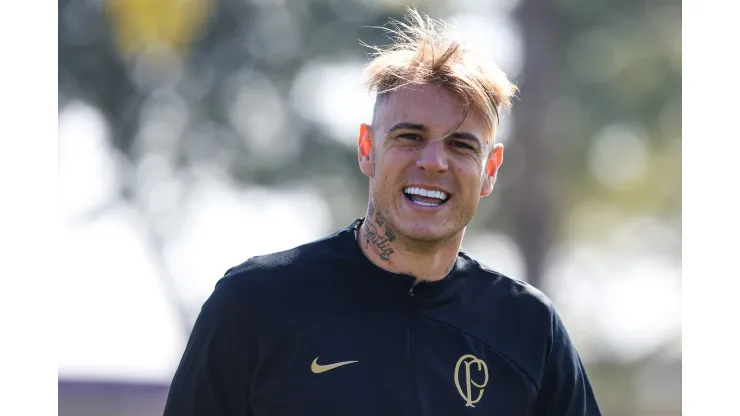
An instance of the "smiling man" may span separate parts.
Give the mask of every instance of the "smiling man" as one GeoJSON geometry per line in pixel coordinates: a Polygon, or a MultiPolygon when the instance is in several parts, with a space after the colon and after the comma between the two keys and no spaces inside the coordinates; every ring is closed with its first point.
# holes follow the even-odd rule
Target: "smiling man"
{"type": "MultiPolygon", "coordinates": [[[[360,169],[370,178],[370,190],[368,215],[360,228],[362,246],[366,255],[381,267],[393,272],[409,274],[421,281],[444,279],[458,254],[465,228],[475,214],[480,198],[491,193],[498,168],[503,160],[503,145],[494,143],[492,127],[483,122],[479,107],[489,104],[484,102],[486,91],[481,89],[478,96],[461,97],[452,90],[465,88],[463,79],[455,79],[456,74],[416,74],[412,67],[410,73],[400,79],[414,79],[414,83],[385,87],[380,95],[372,126],[362,124],[359,142],[360,169]],[[384,234],[387,238],[386,249],[378,244],[384,234]],[[447,78],[447,85],[437,79],[447,78]],[[474,104],[466,107],[466,99],[474,104]],[[464,111],[471,106],[473,111],[464,111]]],[[[373,83],[382,83],[385,67],[370,66],[373,83]]],[[[508,95],[499,95],[491,105],[501,106],[510,100],[508,95]]],[[[514,89],[509,86],[507,93],[514,89]]]]}
{"type": "Polygon", "coordinates": [[[396,25],[397,42],[377,54],[367,67],[368,85],[378,95],[372,122],[359,126],[358,157],[360,169],[369,179],[369,201],[366,216],[326,237],[283,252],[253,258],[227,271],[202,309],[170,388],[164,415],[474,415],[593,416],[601,415],[581,360],[555,308],[546,296],[527,284],[501,275],[460,251],[464,232],[476,212],[481,198],[491,194],[503,156],[503,146],[494,142],[501,110],[508,108],[516,89],[498,68],[481,64],[465,47],[440,31],[443,26],[411,10],[407,24],[396,25]]]}

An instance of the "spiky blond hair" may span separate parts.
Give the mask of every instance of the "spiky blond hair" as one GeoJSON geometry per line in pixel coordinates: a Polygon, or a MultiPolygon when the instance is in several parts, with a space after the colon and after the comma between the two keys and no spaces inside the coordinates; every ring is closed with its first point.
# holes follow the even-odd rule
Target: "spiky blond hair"
{"type": "Polygon", "coordinates": [[[464,115],[460,124],[471,110],[480,117],[493,137],[498,128],[501,110],[510,108],[512,98],[518,89],[496,65],[483,61],[463,44],[458,35],[444,22],[436,21],[410,7],[405,18],[406,23],[395,20],[390,21],[390,28],[380,28],[389,32],[394,42],[385,47],[373,47],[363,43],[374,51],[372,59],[365,67],[366,86],[376,93],[376,113],[379,106],[393,91],[411,84],[430,84],[445,87],[460,96],[464,102],[464,115]]]}

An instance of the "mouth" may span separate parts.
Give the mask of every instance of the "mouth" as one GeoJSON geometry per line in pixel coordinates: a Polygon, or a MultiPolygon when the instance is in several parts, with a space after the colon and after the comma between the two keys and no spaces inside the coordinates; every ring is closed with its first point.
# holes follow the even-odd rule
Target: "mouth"
{"type": "Polygon", "coordinates": [[[443,191],[414,186],[410,186],[403,189],[404,196],[410,201],[418,206],[432,208],[440,206],[446,203],[450,199],[451,195],[443,191]]]}

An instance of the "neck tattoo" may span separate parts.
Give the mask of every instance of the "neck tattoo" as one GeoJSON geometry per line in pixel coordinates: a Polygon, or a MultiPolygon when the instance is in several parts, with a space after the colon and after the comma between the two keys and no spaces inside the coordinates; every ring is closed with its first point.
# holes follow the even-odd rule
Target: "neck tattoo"
{"type": "MultiPolygon", "coordinates": [[[[395,253],[390,244],[397,238],[388,225],[384,217],[375,211],[374,204],[370,203],[367,217],[363,220],[355,231],[355,239],[360,242],[365,249],[370,249],[377,254],[381,260],[392,264],[391,257],[395,253]]],[[[444,272],[444,278],[452,271],[457,261],[453,260],[446,268],[444,272]]]]}
{"type": "Polygon", "coordinates": [[[386,220],[382,217],[380,213],[376,213],[372,202],[368,209],[368,216],[361,226],[365,229],[364,236],[360,231],[361,241],[365,249],[372,249],[382,261],[390,262],[394,251],[390,244],[397,238],[388,225],[386,220]]]}

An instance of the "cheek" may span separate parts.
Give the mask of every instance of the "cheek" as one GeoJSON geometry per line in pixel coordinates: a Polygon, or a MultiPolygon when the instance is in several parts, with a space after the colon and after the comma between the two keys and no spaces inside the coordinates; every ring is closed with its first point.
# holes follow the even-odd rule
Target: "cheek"
{"type": "Polygon", "coordinates": [[[469,194],[480,194],[485,175],[481,173],[481,170],[477,164],[471,164],[467,166],[459,166],[456,170],[456,177],[459,186],[464,193],[469,194]]]}
{"type": "Polygon", "coordinates": [[[381,193],[381,194],[389,192],[394,185],[398,180],[401,171],[398,167],[398,162],[391,157],[386,157],[381,160],[376,158],[375,170],[374,185],[377,192],[381,193]]]}
{"type": "Polygon", "coordinates": [[[401,173],[408,167],[410,163],[413,163],[413,154],[404,149],[390,151],[378,156],[375,162],[375,168],[376,172],[380,172],[381,176],[392,177],[401,173]]]}

